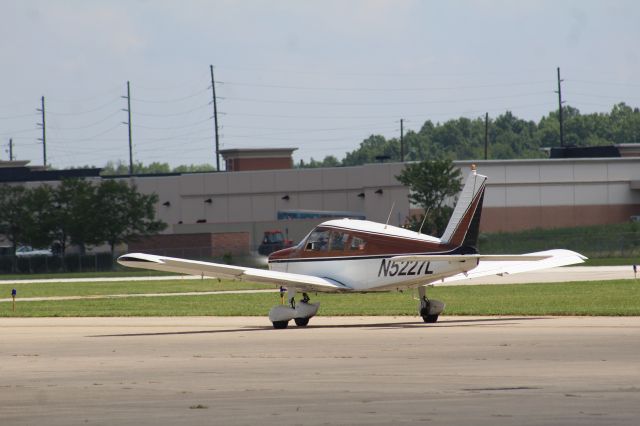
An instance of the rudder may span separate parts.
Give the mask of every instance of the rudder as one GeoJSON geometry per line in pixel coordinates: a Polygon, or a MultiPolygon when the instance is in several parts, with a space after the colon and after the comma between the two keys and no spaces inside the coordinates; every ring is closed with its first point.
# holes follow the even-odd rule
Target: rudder
{"type": "Polygon", "coordinates": [[[475,246],[477,242],[478,232],[483,199],[487,177],[476,173],[474,166],[467,179],[449,222],[441,238],[442,243],[458,246],[465,245],[475,246]]]}

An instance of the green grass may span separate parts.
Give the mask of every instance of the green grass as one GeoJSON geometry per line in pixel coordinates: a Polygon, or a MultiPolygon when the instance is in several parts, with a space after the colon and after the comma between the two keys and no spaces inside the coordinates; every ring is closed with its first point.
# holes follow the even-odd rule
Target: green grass
{"type": "MultiPolygon", "coordinates": [[[[635,316],[640,315],[640,282],[633,280],[539,284],[436,287],[428,290],[429,297],[444,301],[447,305],[444,315],[580,315],[635,316]]],[[[280,301],[277,293],[239,294],[84,300],[33,302],[19,302],[16,313],[11,312],[11,303],[0,303],[0,316],[7,317],[124,316],[265,316],[271,307],[280,301]]],[[[417,301],[413,299],[414,292],[402,293],[332,294],[312,295],[312,301],[321,301],[320,315],[402,315],[417,316],[417,301]]]]}
{"type": "Polygon", "coordinates": [[[509,253],[524,253],[559,248],[574,250],[590,258],[623,258],[640,259],[640,223],[636,222],[566,228],[540,229],[533,229],[510,233],[482,233],[479,238],[479,246],[480,252],[486,254],[509,253]]]}
{"type": "Polygon", "coordinates": [[[275,286],[264,285],[248,282],[241,282],[225,280],[219,281],[215,279],[194,279],[185,280],[177,279],[162,281],[129,281],[107,282],[85,282],[67,283],[63,282],[41,283],[22,283],[0,286],[0,291],[4,291],[5,295],[0,293],[0,298],[10,296],[11,289],[15,288],[19,297],[81,296],[125,294],[166,293],[189,292],[203,292],[227,290],[239,290],[275,288],[275,286]]]}
{"type": "Polygon", "coordinates": [[[26,274],[0,274],[0,282],[3,280],[24,280],[47,279],[85,278],[100,278],[123,277],[156,276],[161,276],[182,275],[176,273],[134,269],[126,269],[128,270],[89,272],[48,273],[26,274]]]}
{"type": "Polygon", "coordinates": [[[631,271],[631,265],[636,264],[640,265],[640,256],[635,257],[622,257],[600,258],[591,258],[581,264],[571,265],[574,266],[628,266],[631,271]]]}

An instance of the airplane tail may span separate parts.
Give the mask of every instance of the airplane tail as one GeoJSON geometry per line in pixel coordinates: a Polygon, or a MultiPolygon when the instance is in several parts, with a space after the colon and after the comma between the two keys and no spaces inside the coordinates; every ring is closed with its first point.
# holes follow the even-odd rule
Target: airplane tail
{"type": "Polygon", "coordinates": [[[476,173],[475,166],[473,166],[472,171],[469,175],[464,186],[449,222],[441,238],[441,242],[447,245],[476,247],[479,229],[482,206],[487,177],[476,173]]]}

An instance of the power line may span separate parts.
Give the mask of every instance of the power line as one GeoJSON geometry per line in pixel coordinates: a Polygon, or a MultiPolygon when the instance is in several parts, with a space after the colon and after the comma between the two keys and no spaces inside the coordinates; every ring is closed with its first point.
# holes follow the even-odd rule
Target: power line
{"type": "Polygon", "coordinates": [[[146,103],[155,103],[159,104],[180,102],[195,97],[209,91],[209,87],[205,88],[198,91],[183,97],[171,99],[161,100],[155,100],[140,98],[133,98],[133,101],[137,102],[146,103]]]}
{"type": "Polygon", "coordinates": [[[51,114],[59,116],[75,116],[93,113],[101,110],[120,101],[121,97],[117,97],[112,99],[105,103],[93,108],[87,110],[79,111],[67,112],[51,111],[47,111],[51,114]]]}
{"type": "Polygon", "coordinates": [[[32,112],[30,113],[21,114],[10,116],[0,116],[0,120],[8,120],[20,118],[30,117],[34,117],[36,114],[32,112]]]}
{"type": "Polygon", "coordinates": [[[269,84],[258,84],[235,82],[228,82],[222,81],[216,82],[221,84],[234,86],[263,88],[284,89],[298,90],[317,91],[359,92],[409,92],[426,91],[449,90],[464,90],[484,88],[512,87],[521,86],[527,86],[549,84],[550,80],[542,80],[540,81],[500,84],[480,85],[440,87],[417,87],[395,88],[368,88],[324,87],[296,86],[269,84]]]}
{"type": "Polygon", "coordinates": [[[122,112],[121,110],[117,110],[101,119],[92,123],[82,126],[73,127],[69,127],[51,126],[52,128],[60,130],[82,130],[90,128],[102,123],[103,123],[114,117],[122,112]]]}
{"type": "Polygon", "coordinates": [[[204,119],[184,125],[176,126],[161,127],[141,125],[137,124],[133,127],[152,130],[168,130],[181,129],[193,127],[197,126],[199,124],[210,121],[213,117],[209,117],[205,119],[204,119]]]}
{"type": "Polygon", "coordinates": [[[340,71],[334,72],[327,70],[317,71],[319,70],[296,70],[291,68],[279,69],[266,68],[261,66],[251,67],[243,67],[223,66],[219,68],[231,70],[265,73],[288,74],[331,76],[358,76],[381,77],[408,77],[412,76],[425,78],[441,76],[442,77],[460,76],[481,75],[505,75],[522,74],[526,72],[532,72],[541,73],[545,71],[545,67],[515,69],[496,71],[486,71],[478,70],[466,72],[457,72],[445,71],[436,73],[420,71],[412,72],[342,72],[340,71]]]}
{"type": "Polygon", "coordinates": [[[210,102],[206,103],[207,104],[202,104],[198,106],[188,110],[175,113],[164,114],[148,113],[136,112],[136,116],[154,117],[161,118],[173,117],[190,114],[195,111],[202,110],[210,105],[210,102]]]}
{"type": "Polygon", "coordinates": [[[345,106],[378,106],[401,105],[425,105],[432,104],[453,103],[472,102],[492,100],[503,99],[518,98],[548,94],[550,92],[544,91],[533,92],[510,95],[484,97],[480,98],[454,99],[447,99],[420,101],[392,101],[370,102],[344,102],[322,101],[302,101],[280,100],[236,97],[226,97],[225,99],[232,101],[243,102],[265,103],[278,104],[307,105],[345,106]]]}

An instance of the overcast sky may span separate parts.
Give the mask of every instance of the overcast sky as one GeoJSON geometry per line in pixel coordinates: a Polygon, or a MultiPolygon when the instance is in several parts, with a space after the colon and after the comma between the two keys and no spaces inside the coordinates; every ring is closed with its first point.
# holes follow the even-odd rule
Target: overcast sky
{"type": "Polygon", "coordinates": [[[195,1],[62,1],[1,0],[0,5],[0,159],[7,160],[8,139],[13,137],[15,158],[42,164],[39,100],[45,95],[48,164],[58,168],[85,165],[103,166],[108,160],[129,162],[126,119],[126,80],[131,82],[134,159],[146,164],[155,161],[182,164],[215,163],[209,65],[214,64],[222,148],[296,147],[295,159],[321,159],[330,154],[340,159],[370,135],[399,136],[399,118],[406,119],[405,129],[419,130],[425,120],[440,122],[459,117],[496,116],[509,110],[519,117],[536,121],[557,107],[556,68],[561,66],[564,100],[584,112],[608,112],[617,101],[640,107],[640,1],[516,1],[498,0],[454,1],[385,0],[195,1]]]}

